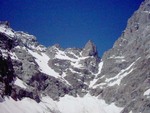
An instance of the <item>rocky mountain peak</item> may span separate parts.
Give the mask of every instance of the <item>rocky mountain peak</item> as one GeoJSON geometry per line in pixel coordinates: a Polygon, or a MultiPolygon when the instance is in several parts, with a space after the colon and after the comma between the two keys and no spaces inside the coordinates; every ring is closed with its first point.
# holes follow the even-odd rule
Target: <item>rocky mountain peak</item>
{"type": "Polygon", "coordinates": [[[0,26],[0,94],[0,113],[23,113],[21,112],[28,113],[67,113],[150,113],[150,41],[150,4],[150,0],[145,0],[140,7],[129,20],[127,27],[119,39],[114,44],[113,48],[104,53],[102,59],[99,58],[96,47],[91,40],[88,41],[83,49],[75,48],[62,49],[58,44],[47,48],[39,44],[35,37],[27,33],[15,31],[9,27],[7,27],[7,22],[1,23],[0,26]]]}
{"type": "Polygon", "coordinates": [[[7,21],[0,21],[0,26],[6,26],[10,27],[10,23],[7,21]]]}
{"type": "Polygon", "coordinates": [[[92,41],[90,39],[86,44],[84,48],[83,47],[82,55],[86,57],[87,56],[97,56],[98,54],[96,47],[92,41]]]}

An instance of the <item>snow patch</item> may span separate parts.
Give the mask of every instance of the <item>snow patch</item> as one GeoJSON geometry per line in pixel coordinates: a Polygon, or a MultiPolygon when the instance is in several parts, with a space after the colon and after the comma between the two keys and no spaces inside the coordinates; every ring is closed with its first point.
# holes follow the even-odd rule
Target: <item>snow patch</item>
{"type": "Polygon", "coordinates": [[[5,34],[11,37],[14,37],[15,35],[15,34],[12,29],[5,27],[7,26],[2,26],[1,24],[0,28],[0,32],[5,34]]]}
{"type": "Polygon", "coordinates": [[[124,59],[126,57],[122,56],[116,56],[114,55],[108,58],[113,59],[111,58],[115,59],[124,59]]]}
{"type": "Polygon", "coordinates": [[[10,52],[10,55],[11,59],[15,60],[19,60],[15,53],[14,52],[10,52]]]}
{"type": "Polygon", "coordinates": [[[131,68],[136,62],[136,61],[140,59],[140,56],[139,58],[125,69],[121,70],[116,76],[105,80],[106,83],[108,83],[108,86],[112,86],[116,84],[120,85],[121,80],[126,76],[131,73],[131,72],[135,69],[131,68]]]}
{"type": "Polygon", "coordinates": [[[150,89],[149,89],[144,92],[144,96],[149,96],[150,98],[150,89]]]}
{"type": "Polygon", "coordinates": [[[6,58],[9,56],[11,57],[11,59],[15,60],[19,60],[15,53],[7,50],[6,48],[6,50],[2,49],[0,49],[1,53],[2,51],[2,55],[5,59],[6,58]]]}
{"type": "Polygon", "coordinates": [[[27,84],[22,81],[21,79],[17,78],[16,79],[14,83],[16,85],[22,88],[26,89],[27,87],[26,88],[27,84]]]}
{"type": "Polygon", "coordinates": [[[57,54],[56,52],[55,58],[66,60],[68,60],[76,62],[77,60],[78,59],[71,58],[66,55],[64,51],[62,51],[57,48],[56,47],[57,50],[57,54]]]}
{"type": "Polygon", "coordinates": [[[115,59],[117,63],[120,63],[126,61],[124,56],[118,56],[112,55],[114,56],[111,56],[107,59],[115,59]]]}
{"type": "Polygon", "coordinates": [[[96,75],[95,79],[92,81],[90,83],[89,87],[91,87],[96,83],[98,79],[96,78],[98,74],[99,75],[100,74],[103,66],[103,61],[101,61],[98,66],[98,70],[99,69],[97,74],[96,75]]]}
{"type": "Polygon", "coordinates": [[[142,12],[150,14],[150,11],[144,11],[142,12]]]}
{"type": "Polygon", "coordinates": [[[50,67],[48,64],[48,62],[50,59],[46,54],[41,52],[41,54],[39,54],[36,52],[34,52],[28,49],[29,52],[32,56],[36,58],[35,60],[39,66],[41,72],[42,72],[48,75],[52,76],[56,78],[60,77],[60,75],[52,69],[50,67]]]}
{"type": "Polygon", "coordinates": [[[71,64],[73,67],[83,69],[85,67],[83,65],[78,62],[81,60],[79,60],[75,62],[71,62],[71,64]]]}
{"type": "Polygon", "coordinates": [[[110,79],[106,79],[106,82],[110,82],[108,84],[108,86],[114,86],[115,84],[120,85],[122,79],[133,71],[135,69],[130,69],[132,70],[122,70],[118,75],[113,78],[110,79]]]}
{"type": "Polygon", "coordinates": [[[9,57],[8,56],[8,50],[0,49],[1,53],[2,51],[2,56],[5,58],[9,57]]]}
{"type": "Polygon", "coordinates": [[[98,68],[99,66],[98,70],[99,68],[98,74],[100,74],[103,66],[103,61],[100,62],[98,68]]]}

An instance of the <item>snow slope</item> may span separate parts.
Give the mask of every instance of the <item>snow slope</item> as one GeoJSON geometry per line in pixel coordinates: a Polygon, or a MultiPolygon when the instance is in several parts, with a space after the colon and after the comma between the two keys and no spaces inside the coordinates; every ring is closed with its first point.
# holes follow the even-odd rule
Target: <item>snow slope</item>
{"type": "Polygon", "coordinates": [[[3,33],[11,37],[14,37],[15,35],[14,31],[10,28],[8,28],[4,25],[0,25],[0,33],[3,33]]]}
{"type": "Polygon", "coordinates": [[[90,83],[89,87],[95,86],[93,85],[97,82],[98,78],[96,78],[98,74],[99,75],[100,74],[103,66],[103,62],[102,60],[99,64],[99,68],[97,69],[99,69],[97,74],[96,75],[95,79],[93,79],[90,83]]]}
{"type": "Polygon", "coordinates": [[[60,102],[58,102],[58,107],[61,112],[62,113],[121,113],[119,112],[123,109],[121,108],[119,108],[114,105],[115,104],[109,104],[111,105],[106,104],[103,100],[99,100],[97,97],[93,97],[93,96],[87,94],[87,95],[82,98],[80,97],[75,98],[75,97],[70,96],[66,95],[66,96],[60,99],[60,102]]]}
{"type": "Polygon", "coordinates": [[[97,97],[93,97],[87,94],[86,96],[82,98],[80,97],[75,97],[77,98],[70,96],[66,95],[65,97],[60,98],[60,101],[54,101],[49,97],[47,96],[43,97],[41,102],[40,103],[36,103],[34,100],[27,98],[25,98],[20,101],[15,101],[10,97],[6,97],[4,102],[2,103],[0,103],[0,113],[120,113],[122,109],[117,107],[113,104],[107,105],[103,100],[99,100],[97,97]]]}
{"type": "Polygon", "coordinates": [[[49,65],[48,67],[48,62],[50,58],[44,53],[39,54],[36,52],[34,52],[28,49],[29,53],[35,58],[35,60],[39,66],[41,72],[42,72],[48,75],[53,76],[56,78],[60,77],[59,74],[52,69],[51,69],[49,65]]]}

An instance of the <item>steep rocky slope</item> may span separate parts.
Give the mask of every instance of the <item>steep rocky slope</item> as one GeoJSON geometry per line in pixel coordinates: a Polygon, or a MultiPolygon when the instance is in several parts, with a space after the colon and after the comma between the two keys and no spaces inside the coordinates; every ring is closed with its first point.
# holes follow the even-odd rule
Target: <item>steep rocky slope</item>
{"type": "Polygon", "coordinates": [[[92,92],[93,95],[98,95],[102,98],[106,100],[107,103],[115,102],[117,106],[125,107],[125,109],[121,112],[123,113],[127,113],[131,111],[135,113],[143,112],[146,113],[150,112],[150,103],[149,94],[147,95],[146,96],[144,92],[149,90],[150,86],[150,32],[150,1],[146,0],[146,1],[142,3],[139,9],[133,15],[128,21],[127,27],[123,32],[121,36],[115,43],[112,49],[111,49],[104,54],[102,59],[103,63],[103,67],[101,72],[99,76],[97,77],[97,81],[92,92]]]}
{"type": "Polygon", "coordinates": [[[36,38],[32,35],[30,35],[21,31],[14,31],[10,26],[8,22],[0,22],[0,98],[0,109],[1,113],[12,113],[10,112],[25,113],[31,112],[34,113],[76,113],[150,113],[150,39],[150,0],[147,0],[142,3],[140,7],[129,20],[126,28],[119,39],[115,43],[112,49],[104,53],[103,57],[99,59],[96,46],[89,40],[83,49],[76,48],[71,48],[63,49],[58,44],[47,48],[37,42],[36,38]]]}

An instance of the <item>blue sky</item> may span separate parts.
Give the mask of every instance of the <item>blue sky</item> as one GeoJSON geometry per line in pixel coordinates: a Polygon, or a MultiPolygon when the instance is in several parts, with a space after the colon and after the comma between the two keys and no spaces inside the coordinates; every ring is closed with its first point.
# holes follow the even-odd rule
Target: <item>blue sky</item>
{"type": "Polygon", "coordinates": [[[99,55],[102,56],[103,53],[112,47],[114,43],[119,37],[126,26],[128,18],[132,15],[135,10],[137,10],[140,4],[144,0],[0,0],[0,20],[7,20],[10,22],[11,26],[14,30],[19,30],[27,32],[36,36],[38,41],[42,44],[46,46],[51,46],[57,43],[64,48],[73,47],[82,48],[88,40],[92,40],[98,48],[99,55]]]}

